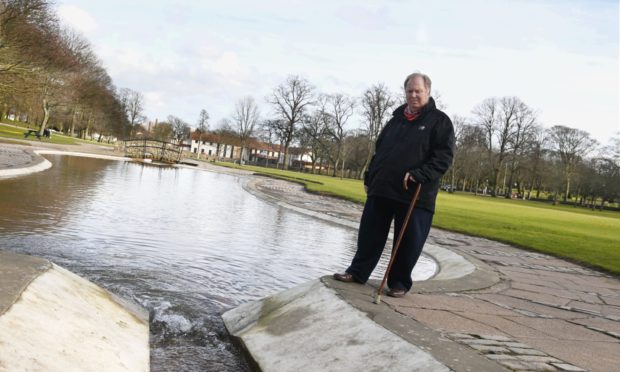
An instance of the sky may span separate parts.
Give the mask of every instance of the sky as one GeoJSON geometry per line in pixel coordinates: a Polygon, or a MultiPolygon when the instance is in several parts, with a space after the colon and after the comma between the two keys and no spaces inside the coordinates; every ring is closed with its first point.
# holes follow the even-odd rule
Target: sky
{"type": "MultiPolygon", "coordinates": [[[[383,83],[396,93],[402,93],[402,82],[409,73],[420,71],[432,78],[432,93],[439,92],[447,114],[471,118],[473,108],[489,97],[516,96],[538,112],[540,123],[545,127],[560,125],[586,130],[603,145],[620,131],[619,0],[444,0],[435,2],[412,0],[309,0],[217,1],[180,0],[57,0],[57,10],[62,23],[81,33],[89,40],[117,87],[134,89],[145,95],[145,114],[149,120],[163,120],[169,115],[176,115],[195,127],[201,108],[209,111],[212,130],[223,119],[231,116],[237,101],[249,95],[255,98],[263,118],[273,117],[273,110],[265,98],[291,74],[306,78],[320,93],[341,93],[355,97],[374,84],[383,83]]],[[[353,117],[346,125],[350,130],[362,126],[360,117],[353,117]]]]}

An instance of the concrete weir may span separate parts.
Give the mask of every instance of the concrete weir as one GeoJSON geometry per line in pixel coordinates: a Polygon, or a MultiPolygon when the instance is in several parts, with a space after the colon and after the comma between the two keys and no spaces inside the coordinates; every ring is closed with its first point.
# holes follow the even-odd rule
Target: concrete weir
{"type": "Polygon", "coordinates": [[[108,292],[88,281],[44,259],[0,251],[0,349],[0,371],[28,370],[39,371],[149,371],[149,337],[148,314],[142,309],[120,301],[108,292]]]}
{"type": "MultiPolygon", "coordinates": [[[[308,371],[312,370],[331,371],[450,371],[448,368],[422,349],[412,344],[378,324],[361,311],[352,306],[321,280],[314,280],[258,301],[242,305],[223,314],[224,322],[231,335],[237,338],[246,349],[260,370],[265,371],[308,371]]],[[[382,304],[377,306],[388,307],[382,304]]]]}

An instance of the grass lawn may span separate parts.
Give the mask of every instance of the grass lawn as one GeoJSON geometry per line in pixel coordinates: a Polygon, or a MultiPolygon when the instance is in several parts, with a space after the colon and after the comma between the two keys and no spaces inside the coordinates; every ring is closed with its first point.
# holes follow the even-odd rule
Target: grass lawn
{"type": "MultiPolygon", "coordinates": [[[[567,258],[620,275],[620,213],[607,211],[600,212],[569,206],[558,206],[537,202],[477,196],[469,194],[440,192],[434,219],[434,226],[445,229],[505,242],[533,250],[567,258]]],[[[345,179],[258,167],[233,165],[229,163],[217,163],[220,165],[248,170],[258,173],[304,183],[309,191],[329,194],[362,203],[365,199],[362,182],[358,180],[345,179]]]]}
{"type": "MultiPolygon", "coordinates": [[[[114,147],[116,144],[109,144],[105,142],[98,142],[95,140],[84,140],[79,138],[67,136],[63,134],[55,132],[52,134],[51,138],[41,138],[41,140],[37,139],[36,136],[31,135],[27,138],[24,138],[24,133],[31,128],[28,128],[25,123],[16,122],[16,124],[11,125],[7,125],[0,123],[0,138],[13,139],[20,139],[30,141],[35,144],[38,142],[44,142],[57,144],[74,145],[82,143],[96,144],[100,146],[110,147],[114,147]]],[[[9,142],[5,140],[4,143],[14,143],[23,144],[23,142],[9,142]]]]}
{"type": "Polygon", "coordinates": [[[485,237],[514,244],[523,247],[567,258],[609,271],[620,275],[620,213],[607,211],[601,212],[567,206],[554,206],[544,203],[476,196],[468,194],[450,194],[441,192],[434,221],[435,226],[472,235],[485,237]]]}
{"type": "Polygon", "coordinates": [[[34,142],[45,142],[59,144],[76,144],[75,139],[70,137],[55,133],[52,134],[51,138],[44,138],[44,137],[39,140],[36,136],[32,135],[31,134],[28,138],[24,138],[24,133],[29,129],[25,128],[21,128],[9,125],[0,124],[0,137],[12,139],[23,139],[34,142]]]}

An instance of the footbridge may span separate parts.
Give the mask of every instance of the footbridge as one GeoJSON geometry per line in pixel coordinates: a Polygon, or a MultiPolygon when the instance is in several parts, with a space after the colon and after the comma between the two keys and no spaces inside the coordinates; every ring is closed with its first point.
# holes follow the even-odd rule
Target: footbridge
{"type": "Polygon", "coordinates": [[[125,156],[132,158],[149,159],[162,162],[171,163],[177,163],[181,160],[182,152],[182,148],[180,145],[163,141],[151,139],[132,139],[124,141],[125,156]]]}

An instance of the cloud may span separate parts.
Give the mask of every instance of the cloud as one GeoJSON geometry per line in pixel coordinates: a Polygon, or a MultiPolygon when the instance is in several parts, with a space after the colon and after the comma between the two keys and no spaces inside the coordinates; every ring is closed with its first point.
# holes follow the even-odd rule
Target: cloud
{"type": "Polygon", "coordinates": [[[62,22],[83,33],[88,34],[94,32],[97,28],[97,23],[95,19],[89,13],[82,9],[76,6],[70,5],[60,5],[58,9],[58,14],[62,22]]]}
{"type": "Polygon", "coordinates": [[[427,44],[429,41],[428,31],[426,25],[422,24],[417,28],[416,35],[416,40],[418,44],[427,44]]]}
{"type": "Polygon", "coordinates": [[[337,10],[336,15],[341,19],[353,25],[365,30],[367,29],[380,30],[385,29],[389,24],[393,23],[393,20],[389,13],[388,9],[384,7],[377,9],[372,9],[367,7],[357,6],[346,6],[348,7],[343,7],[337,10]]]}

